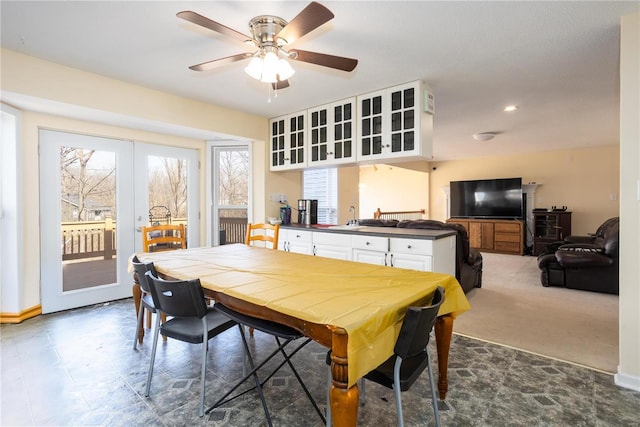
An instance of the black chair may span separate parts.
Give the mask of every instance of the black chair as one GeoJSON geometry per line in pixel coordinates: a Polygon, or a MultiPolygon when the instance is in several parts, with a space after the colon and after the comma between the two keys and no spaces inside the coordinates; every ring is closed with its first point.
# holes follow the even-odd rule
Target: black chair
{"type": "MultiPolygon", "coordinates": [[[[150,291],[147,278],[145,273],[150,270],[155,277],[157,274],[153,263],[141,263],[135,254],[131,261],[142,293],[137,314],[137,320],[134,337],[133,348],[135,351],[137,341],[141,340],[140,329],[143,328],[144,311],[146,310],[150,313],[156,314],[157,312],[150,291]]],[[[162,322],[166,321],[166,315],[160,314],[162,322]]],[[[166,340],[165,335],[162,339],[166,340]]]]}
{"type": "MultiPolygon", "coordinates": [[[[430,334],[435,323],[439,308],[444,299],[444,289],[438,286],[434,294],[431,305],[424,307],[409,307],[405,316],[394,350],[394,354],[377,368],[365,375],[364,378],[377,383],[388,388],[393,389],[397,408],[397,426],[404,426],[402,410],[401,392],[408,391],[424,370],[428,370],[436,426],[440,427],[440,422],[435,385],[429,352],[427,347],[430,339],[430,334]]],[[[331,415],[330,406],[327,404],[327,426],[331,426],[331,415]]],[[[330,356],[326,360],[330,362],[330,356]]]]}
{"type": "Polygon", "coordinates": [[[304,337],[299,331],[284,325],[271,321],[261,319],[238,312],[216,301],[214,307],[238,323],[246,354],[251,370],[212,406],[206,412],[207,414],[217,407],[244,394],[257,389],[264,410],[268,425],[273,426],[263,390],[264,384],[286,363],[289,367],[322,420],[325,424],[325,417],[308,390],[290,359],[300,350],[312,340],[307,338],[290,353],[285,352],[285,348],[295,340],[304,337]],[[275,337],[277,347],[272,353],[256,366],[250,353],[244,330],[244,325],[275,337]],[[256,372],[279,353],[281,353],[285,359],[261,382],[256,372]],[[230,398],[228,397],[251,376],[255,380],[255,386],[230,398]]]}
{"type": "Polygon", "coordinates": [[[199,416],[204,416],[204,408],[206,363],[208,348],[208,340],[217,335],[236,325],[236,323],[213,307],[207,307],[199,279],[184,281],[167,281],[154,276],[152,271],[146,271],[146,275],[155,307],[159,311],[173,317],[161,325],[159,316],[156,316],[154,339],[145,393],[146,398],[149,394],[159,333],[171,338],[194,344],[202,343],[202,360],[199,416]]]}

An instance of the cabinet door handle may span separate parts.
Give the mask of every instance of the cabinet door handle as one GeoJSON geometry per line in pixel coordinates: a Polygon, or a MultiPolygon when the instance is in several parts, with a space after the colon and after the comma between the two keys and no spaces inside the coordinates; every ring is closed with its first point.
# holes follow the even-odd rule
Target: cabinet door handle
{"type": "Polygon", "coordinates": [[[388,254],[386,253],[385,252],[384,259],[384,265],[387,266],[388,266],[387,259],[388,254]]]}
{"type": "Polygon", "coordinates": [[[410,245],[408,245],[407,248],[410,249],[413,247],[410,245]]]}
{"type": "Polygon", "coordinates": [[[367,241],[366,244],[367,246],[370,245],[370,242],[367,241]]]}
{"type": "Polygon", "coordinates": [[[312,253],[315,257],[316,255],[316,245],[313,245],[312,253]]]}
{"type": "Polygon", "coordinates": [[[392,267],[394,266],[393,261],[393,254],[391,254],[390,257],[390,266],[392,267]]]}

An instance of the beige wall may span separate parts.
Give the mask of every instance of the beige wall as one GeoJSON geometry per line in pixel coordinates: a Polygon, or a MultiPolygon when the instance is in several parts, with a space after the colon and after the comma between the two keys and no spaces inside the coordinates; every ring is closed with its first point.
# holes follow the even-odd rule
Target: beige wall
{"type": "Polygon", "coordinates": [[[620,316],[619,320],[620,360],[616,380],[617,384],[640,390],[640,262],[640,193],[640,84],[638,76],[640,76],[640,13],[626,16],[621,20],[620,109],[620,134],[621,144],[620,161],[621,221],[620,258],[620,316]]]}
{"type": "Polygon", "coordinates": [[[382,211],[404,211],[425,209],[425,218],[429,218],[429,184],[428,161],[392,164],[380,164],[361,166],[359,175],[360,195],[359,203],[360,207],[360,218],[373,218],[373,214],[378,208],[382,211]]]}
{"type": "MultiPolygon", "coordinates": [[[[264,141],[268,140],[268,119],[242,113],[156,91],[62,66],[7,50],[2,48],[1,77],[1,90],[54,104],[54,108],[79,107],[90,110],[97,119],[88,121],[65,118],[63,109],[53,114],[45,114],[23,111],[22,118],[23,222],[24,289],[20,306],[23,310],[40,304],[39,193],[38,170],[38,128],[44,128],[159,144],[167,144],[199,150],[201,163],[205,165],[206,145],[204,140],[138,130],[131,128],[98,123],[104,117],[105,122],[111,119],[113,115],[129,118],[132,124],[144,120],[165,125],[173,131],[177,129],[201,130],[203,135],[231,135],[243,140],[253,141],[252,159],[257,165],[252,176],[254,205],[252,215],[258,218],[266,217],[265,191],[274,175],[267,170],[265,153],[267,149],[264,141]]],[[[204,202],[205,198],[205,169],[203,165],[200,176],[201,242],[206,242],[204,202]]]]}
{"type": "Polygon", "coordinates": [[[584,234],[594,231],[605,219],[619,215],[619,171],[620,157],[618,144],[598,147],[538,152],[516,155],[488,157],[454,161],[432,162],[430,166],[437,168],[430,173],[430,219],[447,220],[447,201],[443,187],[449,186],[449,182],[459,180],[522,177],[524,183],[535,182],[539,184],[535,193],[535,207],[567,206],[572,213],[572,234],[584,234]]]}

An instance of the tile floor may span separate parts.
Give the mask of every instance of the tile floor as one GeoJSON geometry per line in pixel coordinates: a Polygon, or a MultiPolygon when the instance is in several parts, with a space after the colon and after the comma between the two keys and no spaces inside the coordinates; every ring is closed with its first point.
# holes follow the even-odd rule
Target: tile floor
{"type": "MultiPolygon", "coordinates": [[[[137,350],[132,349],[134,312],[132,299],[125,300],[37,317],[16,325],[2,325],[0,329],[1,368],[0,425],[63,426],[190,426],[203,425],[226,426],[265,426],[264,414],[255,393],[249,393],[202,418],[197,417],[200,363],[199,347],[171,340],[159,346],[150,398],[143,397],[151,343],[149,335],[137,350]]],[[[449,367],[449,393],[445,402],[440,402],[442,426],[640,426],[640,393],[616,387],[612,375],[456,335],[452,343],[449,367]]],[[[323,425],[288,369],[283,368],[266,386],[265,394],[276,426],[318,426],[323,425]]],[[[238,331],[234,328],[211,340],[208,363],[206,403],[211,405],[241,373],[243,361],[238,331]]],[[[321,407],[325,406],[326,380],[325,349],[313,342],[294,357],[294,362],[321,407]]],[[[392,392],[369,382],[364,404],[359,413],[358,426],[395,425],[395,406],[392,392]]],[[[434,426],[426,372],[411,390],[403,395],[406,426],[434,426]]],[[[251,345],[257,354],[273,349],[272,338],[256,332],[251,345]]]]}

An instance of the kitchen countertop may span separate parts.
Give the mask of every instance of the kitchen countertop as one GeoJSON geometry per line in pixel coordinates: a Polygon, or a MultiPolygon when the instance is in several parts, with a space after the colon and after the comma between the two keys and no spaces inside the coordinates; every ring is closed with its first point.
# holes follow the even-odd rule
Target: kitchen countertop
{"type": "Polygon", "coordinates": [[[286,225],[281,225],[280,229],[307,230],[305,231],[323,232],[339,234],[362,235],[368,236],[391,237],[411,238],[429,240],[435,240],[451,236],[455,236],[456,232],[453,230],[439,230],[419,229],[388,227],[333,225],[329,225],[319,224],[308,226],[293,223],[286,225]]]}

